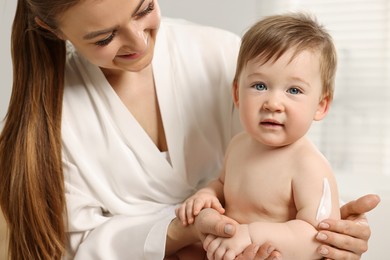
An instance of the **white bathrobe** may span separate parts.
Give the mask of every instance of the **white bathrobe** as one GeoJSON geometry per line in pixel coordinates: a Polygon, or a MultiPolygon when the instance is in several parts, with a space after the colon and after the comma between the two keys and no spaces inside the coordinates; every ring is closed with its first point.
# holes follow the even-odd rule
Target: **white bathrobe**
{"type": "Polygon", "coordinates": [[[153,66],[157,94],[168,145],[169,153],[160,152],[110,86],[99,68],[89,63],[69,47],[67,62],[62,125],[63,156],[70,242],[67,258],[87,260],[164,259],[166,228],[174,217],[174,208],[211,178],[216,177],[221,166],[225,150],[230,139],[237,129],[239,120],[235,114],[231,97],[231,86],[240,41],[237,36],[221,30],[170,19],[163,19],[157,38],[153,66]]]}

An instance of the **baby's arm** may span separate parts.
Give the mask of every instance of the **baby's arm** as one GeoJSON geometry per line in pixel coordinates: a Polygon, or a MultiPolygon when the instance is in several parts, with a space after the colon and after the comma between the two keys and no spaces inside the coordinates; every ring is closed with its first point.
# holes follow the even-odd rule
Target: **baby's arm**
{"type": "Polygon", "coordinates": [[[316,249],[320,244],[314,240],[314,238],[317,232],[313,226],[302,220],[294,220],[283,223],[257,222],[249,224],[241,224],[236,227],[236,231],[234,236],[230,238],[216,237],[213,235],[208,235],[204,241],[203,246],[207,252],[208,259],[218,260],[227,259],[233,259],[241,253],[246,248],[251,244],[261,245],[267,243],[271,244],[282,255],[283,259],[293,259],[306,260],[321,259],[322,257],[316,253],[316,249]]]}
{"type": "Polygon", "coordinates": [[[222,205],[223,201],[223,181],[219,178],[212,181],[205,187],[196,192],[193,196],[189,197],[181,206],[176,209],[176,215],[183,224],[184,225],[192,224],[195,218],[203,208],[212,208],[216,210],[222,215],[225,211],[222,205]]]}
{"type": "Polygon", "coordinates": [[[284,259],[298,259],[302,260],[323,259],[316,251],[317,247],[321,244],[314,239],[317,232],[313,226],[305,221],[297,219],[282,223],[276,223],[256,222],[249,224],[249,230],[252,241],[256,244],[266,242],[268,242],[274,246],[280,252],[284,259]]]}
{"type": "Polygon", "coordinates": [[[280,223],[260,222],[254,222],[247,225],[239,225],[243,228],[237,228],[236,234],[231,238],[220,238],[210,237],[205,241],[204,246],[207,250],[209,259],[230,259],[229,257],[233,255],[238,255],[245,247],[251,243],[260,245],[267,242],[274,246],[280,252],[284,259],[298,259],[303,260],[322,259],[316,250],[320,244],[315,239],[317,232],[316,227],[321,220],[327,218],[340,219],[337,185],[328,165],[317,161],[316,164],[316,173],[308,169],[302,172],[292,179],[293,197],[297,211],[295,219],[285,222],[280,223]]]}
{"type": "Polygon", "coordinates": [[[317,233],[316,228],[319,222],[327,218],[340,219],[339,200],[336,181],[329,165],[323,158],[311,157],[307,159],[311,162],[292,179],[293,197],[297,212],[295,219],[282,223],[267,223],[257,222],[249,224],[249,228],[252,241],[257,244],[261,244],[265,242],[271,242],[282,255],[284,259],[321,259],[321,256],[315,251],[320,244],[314,240],[317,233]]]}
{"type": "Polygon", "coordinates": [[[277,251],[281,253],[283,259],[297,259],[304,260],[323,259],[316,251],[320,243],[314,239],[318,231],[309,223],[300,219],[295,219],[293,220],[281,223],[261,222],[254,222],[250,224],[243,224],[236,226],[236,232],[234,236],[230,238],[225,238],[212,236],[208,236],[204,242],[204,247],[207,251],[207,255],[209,259],[219,260],[220,259],[233,259],[251,244],[261,245],[265,243],[268,243],[274,246],[277,251]]]}

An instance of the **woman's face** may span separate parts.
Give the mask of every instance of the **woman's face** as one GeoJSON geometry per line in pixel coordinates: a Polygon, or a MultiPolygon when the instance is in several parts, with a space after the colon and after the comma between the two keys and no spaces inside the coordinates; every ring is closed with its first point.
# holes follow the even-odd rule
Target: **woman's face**
{"type": "Polygon", "coordinates": [[[69,40],[79,52],[92,63],[102,68],[112,70],[139,71],[148,66],[151,62],[157,33],[160,23],[160,12],[157,0],[82,0],[80,3],[64,12],[59,18],[59,27],[60,31],[59,36],[65,40],[69,40]]]}

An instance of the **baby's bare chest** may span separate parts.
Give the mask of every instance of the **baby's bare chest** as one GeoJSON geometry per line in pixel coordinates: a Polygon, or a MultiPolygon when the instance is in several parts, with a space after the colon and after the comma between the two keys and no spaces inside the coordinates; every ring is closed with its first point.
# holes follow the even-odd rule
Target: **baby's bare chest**
{"type": "Polygon", "coordinates": [[[292,188],[292,174],[291,169],[282,162],[267,158],[252,158],[247,155],[243,154],[235,157],[227,163],[226,168],[224,189],[226,213],[242,223],[256,221],[272,221],[279,222],[286,221],[295,217],[296,211],[293,201],[292,188]]]}

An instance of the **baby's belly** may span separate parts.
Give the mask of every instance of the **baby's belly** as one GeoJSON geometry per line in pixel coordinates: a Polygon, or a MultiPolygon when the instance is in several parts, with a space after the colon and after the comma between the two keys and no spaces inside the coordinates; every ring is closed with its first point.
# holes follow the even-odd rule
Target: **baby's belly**
{"type": "MultiPolygon", "coordinates": [[[[291,186],[291,177],[287,174],[270,175],[257,173],[255,176],[252,171],[244,170],[238,175],[231,172],[225,176],[225,181],[224,190],[226,215],[241,223],[250,223],[256,221],[279,222],[284,222],[295,218],[296,214],[296,210],[293,198],[291,186]]],[[[235,169],[235,172],[239,172],[239,169],[235,169]]]]}
{"type": "Polygon", "coordinates": [[[225,214],[230,217],[241,223],[250,223],[258,221],[271,222],[284,222],[296,218],[296,208],[291,196],[280,192],[274,191],[272,195],[259,192],[254,193],[256,194],[248,194],[244,192],[237,193],[231,196],[225,196],[225,214]]]}
{"type": "Polygon", "coordinates": [[[226,211],[225,214],[231,218],[242,224],[246,223],[259,222],[278,222],[276,223],[285,222],[296,218],[296,212],[295,208],[290,210],[286,208],[278,210],[276,206],[274,210],[266,210],[253,207],[253,208],[248,207],[242,208],[244,207],[225,207],[226,211]]]}

